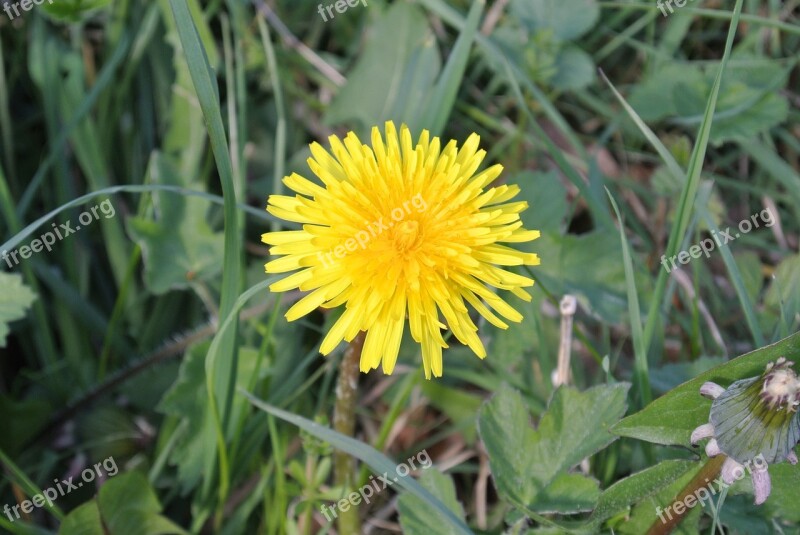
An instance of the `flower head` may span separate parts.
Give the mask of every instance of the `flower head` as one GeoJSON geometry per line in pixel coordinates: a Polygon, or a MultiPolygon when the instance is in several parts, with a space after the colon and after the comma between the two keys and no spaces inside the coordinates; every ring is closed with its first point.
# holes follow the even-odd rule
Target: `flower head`
{"type": "Polygon", "coordinates": [[[499,164],[477,173],[486,151],[478,150],[479,136],[473,133],[460,149],[454,140],[442,148],[440,140],[424,130],[414,146],[409,129],[402,125],[399,136],[392,122],[386,122],[385,141],[377,127],[372,130],[372,148],[362,143],[352,131],[342,140],[335,136],[329,138],[332,155],[315,142],[311,146],[310,168],[322,182],[322,186],[296,174],[284,178],[284,184],[299,194],[294,196],[271,195],[267,211],[283,219],[302,224],[302,230],[266,233],[261,239],[271,245],[270,254],[286,255],[265,265],[268,273],[296,272],[270,286],[271,291],[298,289],[309,292],[285,314],[291,322],[320,307],[332,308],[344,305],[345,310],[324,338],[320,352],[328,355],[342,340],[350,341],[361,331],[367,332],[360,363],[362,372],[382,366],[385,373],[393,372],[407,318],[412,338],[420,344],[426,377],[442,375],[442,349],[448,347],[440,331],[447,328],[482,359],[486,353],[466,303],[497,327],[508,328],[501,317],[518,323],[523,317],[487,286],[507,290],[529,302],[530,296],[524,289],[535,281],[497,266],[539,265],[539,257],[501,244],[533,241],[540,232],[524,229],[518,214],[528,207],[526,202],[507,202],[519,193],[519,186],[502,185],[485,189],[503,170],[499,164]]]}
{"type": "Polygon", "coordinates": [[[727,390],[712,382],[705,382],[700,389],[700,394],[713,400],[708,423],[700,426],[693,431],[690,439],[693,444],[704,438],[712,437],[705,449],[708,456],[713,457],[721,453],[727,456],[722,468],[722,478],[727,485],[737,479],[736,472],[743,474],[745,465],[751,470],[756,505],[763,503],[770,494],[771,484],[767,465],[785,461],[795,464],[798,460],[794,449],[800,440],[800,417],[797,408],[800,403],[800,382],[792,368],[794,363],[782,357],[777,362],[768,364],[761,376],[735,381],[727,390]]]}

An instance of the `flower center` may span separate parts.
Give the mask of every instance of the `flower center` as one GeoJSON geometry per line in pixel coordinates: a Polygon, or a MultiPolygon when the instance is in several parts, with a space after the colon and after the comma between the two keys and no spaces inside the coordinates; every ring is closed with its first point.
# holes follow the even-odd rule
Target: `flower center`
{"type": "Polygon", "coordinates": [[[777,369],[768,374],[764,381],[761,397],[771,406],[780,408],[784,405],[788,405],[788,410],[793,410],[794,406],[798,404],[798,397],[800,394],[800,384],[795,373],[790,369],[777,369]]]}
{"type": "Polygon", "coordinates": [[[396,227],[394,235],[394,242],[398,251],[403,252],[413,250],[418,244],[420,239],[419,222],[412,220],[408,220],[401,223],[396,227]]]}

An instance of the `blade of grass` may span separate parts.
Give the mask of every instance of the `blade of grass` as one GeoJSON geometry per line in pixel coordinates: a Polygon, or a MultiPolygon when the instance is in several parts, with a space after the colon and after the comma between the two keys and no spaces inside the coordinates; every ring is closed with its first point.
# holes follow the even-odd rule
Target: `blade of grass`
{"type": "Polygon", "coordinates": [[[126,33],[120,41],[119,45],[103,68],[95,83],[69,122],[60,132],[52,144],[48,154],[33,177],[18,203],[16,212],[19,218],[23,218],[49,169],[62,155],[63,148],[70,136],[89,112],[97,101],[102,92],[110,87],[115,78],[115,72],[127,55],[128,50],[131,43],[131,37],[126,33]]]}
{"type": "Polygon", "coordinates": [[[10,110],[3,49],[2,44],[2,40],[0,40],[0,137],[3,141],[2,146],[5,159],[5,165],[8,170],[10,180],[15,189],[17,186],[17,178],[15,166],[14,152],[13,133],[10,117],[10,110]]]}
{"type": "Polygon", "coordinates": [[[644,407],[652,401],[652,394],[649,379],[647,352],[642,330],[641,315],[634,275],[632,258],[628,242],[625,235],[624,222],[616,202],[610,191],[606,187],[606,192],[619,222],[619,234],[622,247],[629,316],[634,349],[634,374],[636,391],[639,397],[640,406],[644,407]]]}
{"type": "MultiPolygon", "coordinates": [[[[163,191],[188,196],[200,197],[219,205],[224,205],[224,198],[205,192],[192,190],[175,186],[150,184],[152,185],[128,185],[114,186],[89,193],[75,199],[49,212],[28,225],[0,246],[0,250],[11,250],[32,234],[35,230],[51,220],[57,215],[71,208],[81,205],[94,198],[125,192],[132,193],[146,193],[156,191],[163,191]]],[[[276,218],[264,210],[260,210],[243,204],[238,203],[234,206],[250,215],[266,221],[274,221],[276,218]]],[[[2,185],[2,171],[0,167],[0,186],[2,185]]],[[[2,193],[2,187],[0,188],[0,202],[3,198],[2,193]]]]}
{"type": "Polygon", "coordinates": [[[775,151],[771,150],[761,141],[757,139],[752,139],[744,143],[739,143],[739,148],[756,162],[761,167],[769,173],[770,177],[781,184],[791,196],[795,205],[800,205],[800,179],[797,172],[793,168],[777,155],[775,151]]]}
{"type": "MultiPolygon", "coordinates": [[[[265,403],[248,392],[241,389],[238,391],[244,396],[256,407],[287,422],[291,423],[310,434],[329,443],[333,446],[354,456],[372,468],[376,474],[395,474],[398,464],[370,446],[353,438],[347,436],[300,416],[265,403]]],[[[458,533],[473,534],[467,525],[436,497],[409,475],[397,477],[396,483],[402,488],[428,503],[439,511],[450,523],[458,533]]]]}
{"type": "MultiPolygon", "coordinates": [[[[744,0],[737,0],[730,25],[720,66],[709,97],[704,115],[690,160],[687,172],[687,179],[683,188],[676,215],[677,225],[673,227],[668,242],[666,254],[670,257],[677,253],[677,248],[686,232],[692,214],[692,210],[699,185],[702,169],[709,140],[713,117],[720,90],[722,77],[729,59],[744,0]]],[[[645,346],[649,347],[659,316],[657,312],[660,308],[667,277],[667,272],[661,269],[656,283],[656,287],[648,316],[644,334],[645,346]]]]}
{"type": "MultiPolygon", "coordinates": [[[[273,187],[272,194],[280,194],[282,190],[282,179],[285,172],[287,125],[283,94],[279,72],[269,29],[265,21],[263,13],[259,12],[257,18],[257,22],[267,61],[267,65],[276,105],[277,121],[275,142],[273,187]]],[[[275,232],[281,230],[281,224],[275,220],[271,226],[271,231],[275,232]]]]}
{"type": "Polygon", "coordinates": [[[230,469],[228,452],[226,446],[224,429],[221,425],[222,419],[217,398],[213,393],[215,388],[213,375],[208,371],[208,362],[217,362],[228,348],[226,344],[231,332],[231,325],[236,330],[238,322],[238,312],[248,300],[258,293],[267,290],[270,284],[281,278],[280,276],[272,276],[252,287],[239,296],[231,306],[230,311],[224,314],[220,311],[221,317],[225,319],[221,324],[209,348],[206,359],[207,365],[206,381],[209,392],[209,409],[213,417],[216,428],[216,443],[220,474],[219,501],[216,522],[219,529],[222,519],[222,512],[230,487],[230,469]]]}
{"type": "MultiPolygon", "coordinates": [[[[231,314],[240,286],[240,240],[236,208],[236,181],[223,122],[215,76],[211,68],[206,51],[191,14],[186,0],[169,0],[196,93],[206,124],[222,187],[224,203],[224,255],[220,310],[221,317],[231,317],[234,328],[215,338],[222,346],[223,360],[209,350],[206,360],[206,370],[209,395],[215,420],[221,480],[219,486],[216,525],[220,526],[230,483],[227,479],[228,474],[222,470],[222,464],[226,462],[225,435],[229,422],[238,364],[238,354],[236,342],[237,318],[231,314]],[[213,409],[222,408],[220,413],[213,409]]],[[[212,477],[206,477],[204,484],[204,495],[210,490],[212,477]]],[[[208,476],[214,471],[207,471],[208,476]]]]}
{"type": "MultiPolygon", "coordinates": [[[[741,12],[743,0],[737,0],[731,21],[720,66],[710,93],[686,174],[676,214],[676,223],[671,230],[665,255],[668,259],[676,255],[681,242],[686,234],[692,215],[710,134],[714,113],[720,90],[722,77],[728,62],[741,12]]],[[[610,83],[609,84],[627,112],[659,154],[671,172],[677,177],[685,176],[680,167],[666,148],[610,83]]],[[[644,334],[645,351],[649,348],[659,318],[666,287],[668,272],[660,269],[647,318],[644,334]]]]}
{"type": "MultiPolygon", "coordinates": [[[[763,347],[766,343],[752,302],[746,290],[744,281],[729,247],[720,247],[719,250],[739,300],[756,347],[763,347]]],[[[712,233],[719,233],[719,230],[706,206],[697,206],[698,213],[712,233]]]]}
{"type": "MultiPolygon", "coordinates": [[[[38,298],[33,305],[33,318],[34,328],[37,334],[33,342],[39,354],[39,360],[43,367],[54,364],[56,360],[56,348],[54,339],[52,334],[50,321],[43,300],[38,298]]],[[[20,225],[18,218],[13,208],[14,202],[6,180],[3,166],[0,164],[0,211],[4,216],[10,234],[16,232],[20,225]]],[[[29,264],[24,264],[22,268],[25,280],[35,294],[41,295],[38,282],[29,264]]],[[[0,247],[0,253],[4,253],[12,248],[8,242],[0,247]]]]}
{"type": "Polygon", "coordinates": [[[17,535],[54,535],[54,532],[20,521],[10,522],[3,517],[0,517],[0,527],[6,529],[10,534],[17,535]]]}
{"type": "Polygon", "coordinates": [[[472,4],[465,23],[450,55],[446,65],[439,78],[427,103],[425,111],[422,115],[428,122],[432,135],[438,136],[442,134],[447,120],[453,108],[466,68],[472,44],[475,38],[483,9],[485,4],[485,0],[474,0],[472,4]]]}
{"type": "MultiPolygon", "coordinates": [[[[711,19],[726,20],[732,20],[735,18],[744,22],[756,24],[766,27],[771,27],[776,28],[788,33],[800,35],[800,26],[778,20],[777,18],[767,18],[756,15],[747,14],[743,14],[739,17],[735,17],[730,11],[724,10],[690,7],[692,6],[685,6],[681,8],[681,12],[711,19]]],[[[602,7],[609,7],[627,9],[633,8],[644,10],[655,10],[659,9],[656,2],[648,3],[643,2],[613,1],[602,0],[597,3],[602,7]]]]}
{"type": "MultiPolygon", "coordinates": [[[[544,114],[566,138],[572,148],[581,159],[588,160],[588,155],[583,144],[575,134],[570,126],[551,101],[549,97],[542,92],[518,66],[510,63],[506,57],[490,38],[478,33],[475,37],[475,41],[490,55],[499,63],[506,67],[513,81],[525,88],[536,100],[544,114]]],[[[456,9],[441,0],[418,0],[418,2],[439,16],[446,23],[461,31],[465,28],[467,21],[456,9]]],[[[517,99],[522,110],[527,110],[528,106],[524,100],[517,99]]]]}
{"type": "MultiPolygon", "coordinates": [[[[42,494],[42,490],[34,483],[28,477],[16,464],[12,459],[8,457],[2,449],[0,449],[0,465],[3,465],[6,469],[10,479],[25,491],[31,497],[38,494],[42,494]]],[[[58,506],[51,502],[44,508],[59,520],[63,520],[64,516],[63,512],[58,506]]]]}

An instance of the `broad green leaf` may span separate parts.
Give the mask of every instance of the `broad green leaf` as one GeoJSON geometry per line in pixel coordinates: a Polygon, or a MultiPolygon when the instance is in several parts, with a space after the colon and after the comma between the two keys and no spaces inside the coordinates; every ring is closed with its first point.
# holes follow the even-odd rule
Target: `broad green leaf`
{"type": "Polygon", "coordinates": [[[687,382],[654,401],[641,411],[625,418],[612,428],[613,432],[620,435],[665,445],[682,445],[690,448],[689,438],[692,431],[698,426],[708,422],[711,401],[700,396],[699,389],[705,381],[713,381],[726,388],[734,381],[760,375],[768,363],[776,360],[781,356],[796,362],[800,362],[800,332],[776,343],[751,352],[710,370],[687,382]]]}
{"type": "MultiPolygon", "coordinates": [[[[245,391],[239,391],[256,407],[294,425],[339,449],[357,458],[369,466],[377,474],[389,474],[396,473],[396,463],[370,446],[353,438],[347,436],[300,416],[265,403],[245,391]]],[[[407,475],[398,477],[395,484],[424,501],[429,503],[448,524],[448,528],[454,533],[471,535],[472,533],[462,519],[432,493],[411,477],[407,475]]]]}
{"type": "Polygon", "coordinates": [[[511,5],[512,12],[532,31],[551,29],[561,40],[570,40],[581,36],[591,29],[597,21],[600,13],[599,4],[594,0],[512,0],[511,5]]]}
{"type": "MultiPolygon", "coordinates": [[[[582,392],[566,387],[559,388],[554,394],[546,412],[542,416],[537,430],[530,426],[530,415],[521,395],[511,387],[504,385],[495,396],[484,405],[479,415],[479,432],[488,452],[494,480],[499,493],[514,505],[525,510],[538,510],[539,500],[558,475],[614,441],[608,429],[625,413],[628,383],[609,386],[598,386],[582,392]]],[[[553,495],[562,494],[554,490],[553,495]]]]}
{"type": "Polygon", "coordinates": [[[341,88],[328,109],[325,119],[327,124],[337,124],[348,121],[356,121],[360,126],[359,131],[366,132],[374,125],[381,125],[387,120],[407,123],[415,136],[423,125],[417,116],[421,109],[420,105],[429,95],[441,69],[441,60],[436,40],[422,11],[412,3],[394,3],[373,25],[366,43],[363,54],[349,75],[345,86],[341,88]]]}
{"type": "Polygon", "coordinates": [[[595,79],[595,66],[591,57],[587,53],[575,46],[567,46],[562,48],[556,58],[555,66],[556,70],[554,76],[550,80],[550,84],[555,88],[561,90],[573,90],[580,89],[590,84],[595,79]]]}
{"type": "Polygon", "coordinates": [[[162,508],[154,491],[144,475],[138,472],[131,472],[109,479],[101,488],[97,500],[104,525],[115,535],[141,535],[184,534],[185,531],[160,514],[162,508]]]}
{"type": "Polygon", "coordinates": [[[26,286],[23,284],[21,276],[16,274],[0,273],[0,348],[5,347],[10,330],[9,326],[11,322],[24,318],[28,310],[36,298],[35,294],[26,286]]]}
{"type": "MultiPolygon", "coordinates": [[[[558,173],[554,171],[542,172],[523,171],[507,179],[510,183],[519,185],[521,191],[516,200],[528,202],[528,209],[522,212],[520,216],[525,228],[546,231],[560,232],[565,229],[568,206],[567,193],[558,173]]],[[[533,242],[535,246],[537,242],[533,242]]]]}
{"type": "Polygon", "coordinates": [[[105,535],[109,533],[116,535],[169,535],[174,534],[183,535],[188,533],[165,517],[161,516],[162,507],[154,491],[144,475],[138,472],[132,472],[112,477],[103,484],[96,499],[77,508],[63,521],[58,535],[105,535]]]}
{"type": "MultiPolygon", "coordinates": [[[[788,102],[776,91],[784,85],[787,72],[778,63],[754,60],[752,67],[730,67],[725,74],[714,115],[714,120],[709,140],[716,145],[733,140],[749,140],[757,134],[782,122],[788,112],[788,102]]],[[[630,96],[629,102],[645,122],[666,119],[693,130],[700,124],[708,95],[713,83],[713,75],[719,65],[710,65],[705,72],[696,64],[672,62],[666,64],[636,86],[630,96]]]]}
{"type": "MultiPolygon", "coordinates": [[[[575,295],[584,309],[610,323],[618,323],[626,318],[627,311],[625,277],[623,264],[618,260],[621,256],[621,246],[618,236],[605,231],[594,231],[585,234],[577,235],[548,232],[542,234],[541,238],[533,242],[534,248],[542,260],[542,264],[536,267],[534,272],[552,294],[559,295],[570,293],[575,295]]],[[[637,277],[637,283],[648,284],[637,277]]]]}
{"type": "Polygon", "coordinates": [[[59,529],[59,535],[106,535],[102,525],[102,520],[96,500],[92,500],[74,509],[63,521],[59,529]]]}
{"type": "MultiPolygon", "coordinates": [[[[437,526],[436,531],[437,535],[455,535],[459,533],[438,510],[426,501],[411,493],[405,492],[399,498],[397,508],[399,513],[402,532],[407,535],[429,535],[433,526],[437,526]]],[[[451,511],[464,521],[464,509],[457,499],[455,486],[451,477],[441,473],[434,469],[427,469],[420,474],[419,483],[433,494],[451,511]]]]}
{"type": "MultiPolygon", "coordinates": [[[[149,289],[156,294],[162,294],[174,289],[188,288],[193,280],[206,281],[216,277],[222,269],[221,259],[223,255],[223,235],[212,230],[208,223],[208,204],[199,199],[182,197],[160,192],[154,194],[153,201],[156,214],[155,219],[137,217],[128,219],[129,232],[142,249],[145,265],[145,281],[149,289]]],[[[200,184],[185,184],[189,181],[182,177],[170,159],[159,153],[155,153],[151,160],[148,173],[151,182],[174,186],[189,186],[193,189],[201,190],[200,184]]]]}
{"type": "Polygon", "coordinates": [[[698,466],[695,461],[673,460],[667,460],[618,481],[603,491],[599,498],[597,505],[590,518],[591,523],[599,524],[673,483],[677,479],[698,466]]]}
{"type": "Polygon", "coordinates": [[[759,133],[763,132],[785,121],[789,112],[789,105],[786,98],[776,93],[768,93],[759,98],[748,96],[752,91],[744,90],[737,94],[738,99],[722,109],[728,112],[725,116],[719,118],[715,123],[711,133],[711,142],[717,146],[729,141],[747,141],[759,133]]]}

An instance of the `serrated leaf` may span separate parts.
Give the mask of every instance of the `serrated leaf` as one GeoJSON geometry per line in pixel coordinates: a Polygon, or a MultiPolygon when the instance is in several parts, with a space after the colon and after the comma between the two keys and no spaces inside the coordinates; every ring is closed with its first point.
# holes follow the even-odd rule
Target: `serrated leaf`
{"type": "Polygon", "coordinates": [[[7,337],[10,331],[9,324],[14,321],[24,318],[26,314],[36,297],[34,293],[26,286],[23,283],[20,275],[6,273],[0,273],[0,348],[6,347],[7,337]]]}
{"type": "Polygon", "coordinates": [[[690,447],[689,438],[693,429],[700,425],[708,422],[711,401],[700,396],[699,389],[705,381],[713,381],[727,388],[734,381],[760,375],[768,363],[776,360],[781,356],[796,362],[800,362],[800,332],[792,336],[739,357],[727,363],[712,369],[685,383],[652,402],[641,411],[625,418],[612,428],[613,432],[620,435],[665,445],[679,445],[690,447]]]}
{"type": "MultiPolygon", "coordinates": [[[[456,535],[460,532],[450,525],[437,509],[422,499],[405,491],[398,500],[398,509],[402,531],[405,535],[430,535],[432,526],[437,526],[436,531],[437,535],[456,535]]],[[[456,515],[463,520],[465,518],[463,508],[457,499],[455,486],[450,476],[442,474],[434,469],[429,469],[422,472],[419,478],[419,483],[427,489],[456,515]]]]}
{"type": "Polygon", "coordinates": [[[614,441],[607,429],[625,413],[628,383],[610,386],[598,386],[582,392],[566,387],[559,388],[554,394],[546,412],[542,416],[537,430],[529,425],[530,416],[521,394],[507,385],[502,386],[498,393],[483,406],[479,417],[479,432],[488,452],[494,480],[499,493],[517,507],[536,511],[539,497],[558,475],[614,441]]]}

